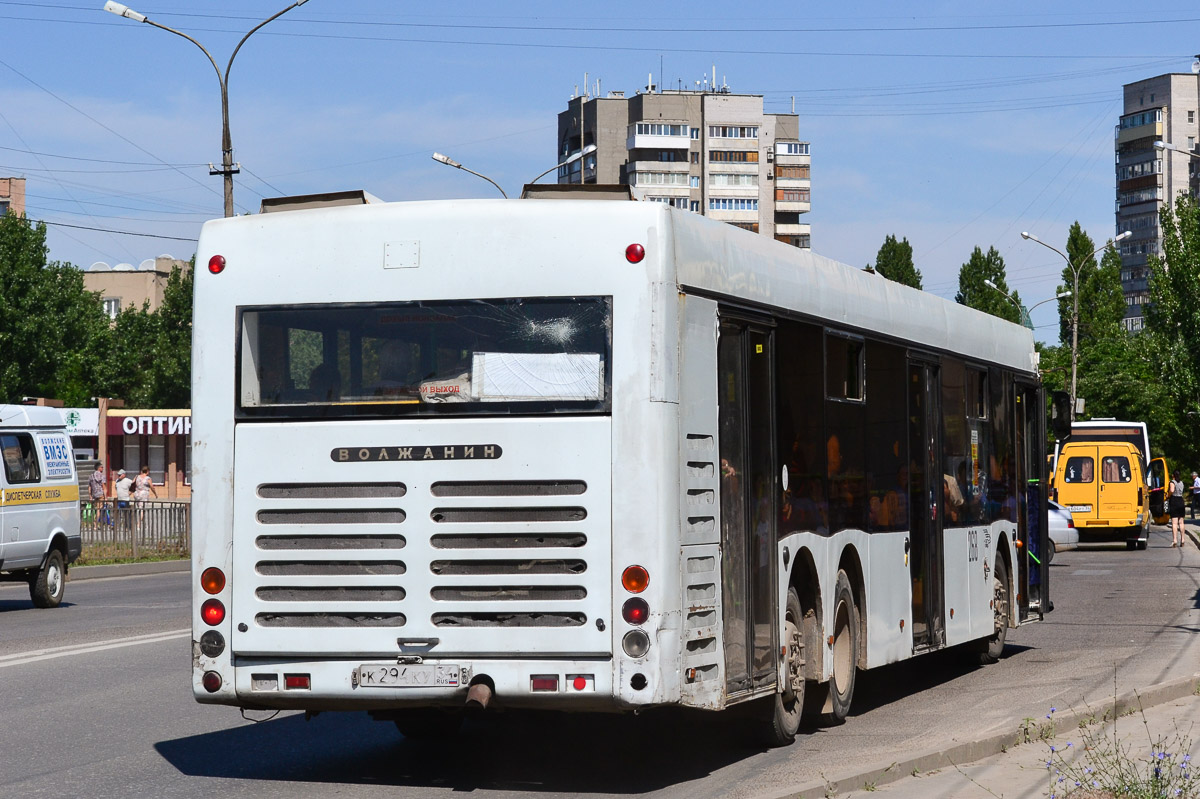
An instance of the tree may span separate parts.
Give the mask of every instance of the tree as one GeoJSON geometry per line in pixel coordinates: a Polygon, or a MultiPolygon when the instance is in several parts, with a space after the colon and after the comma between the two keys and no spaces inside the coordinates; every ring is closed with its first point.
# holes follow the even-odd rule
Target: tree
{"type": "Polygon", "coordinates": [[[87,353],[97,335],[102,335],[107,323],[99,297],[84,290],[82,273],[71,265],[48,261],[45,224],[34,225],[24,218],[11,214],[0,217],[0,354],[0,402],[19,402],[23,396],[55,397],[74,404],[85,404],[94,393],[89,389],[102,373],[103,364],[89,359],[87,353]]]}
{"type": "Polygon", "coordinates": [[[967,262],[961,266],[959,276],[959,287],[955,298],[956,302],[1019,324],[1023,323],[1019,293],[1009,292],[1006,282],[1006,273],[1003,258],[994,247],[990,247],[986,254],[977,246],[967,262]],[[996,288],[989,287],[984,280],[990,280],[996,288]],[[1007,299],[1006,294],[1011,296],[1012,300],[1007,299]]]}
{"type": "Polygon", "coordinates": [[[912,247],[906,238],[898,242],[893,235],[888,235],[878,252],[873,270],[885,278],[919,289],[923,289],[921,272],[914,266],[912,247]]]}
{"type": "Polygon", "coordinates": [[[1074,305],[1077,298],[1082,313],[1089,308],[1084,303],[1085,286],[1098,269],[1094,255],[1095,246],[1092,240],[1082,228],[1079,222],[1075,221],[1069,229],[1066,250],[1070,265],[1064,266],[1062,274],[1063,283],[1058,292],[1075,290],[1075,275],[1071,265],[1078,269],[1078,280],[1080,297],[1068,296],[1059,300],[1060,322],[1060,342],[1069,346],[1072,339],[1071,322],[1074,305]]]}
{"type": "Polygon", "coordinates": [[[1145,311],[1148,352],[1154,361],[1156,382],[1164,388],[1169,398],[1165,409],[1169,415],[1163,422],[1163,433],[1155,436],[1168,458],[1174,461],[1195,462],[1194,443],[1200,435],[1200,333],[1200,211],[1195,200],[1181,194],[1173,207],[1164,207],[1159,214],[1164,248],[1161,255],[1148,258],[1150,302],[1145,311]]]}

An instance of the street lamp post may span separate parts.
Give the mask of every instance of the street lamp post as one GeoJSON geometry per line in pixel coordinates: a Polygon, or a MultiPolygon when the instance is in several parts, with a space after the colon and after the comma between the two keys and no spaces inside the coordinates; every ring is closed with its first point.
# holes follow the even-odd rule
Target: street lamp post
{"type": "Polygon", "coordinates": [[[222,118],[222,167],[218,169],[210,164],[210,174],[224,176],[224,217],[234,216],[233,201],[233,175],[240,172],[240,168],[234,164],[229,124],[228,95],[228,80],[233,61],[241,47],[250,36],[264,26],[292,9],[304,4],[307,0],[298,0],[282,10],[258,24],[243,36],[234,49],[223,74],[216,61],[206,48],[189,35],[154,21],[122,4],[108,0],[104,6],[104,10],[137,22],[142,22],[167,31],[186,39],[196,45],[208,58],[216,71],[221,90],[222,118]]]}
{"type": "Polygon", "coordinates": [[[1108,242],[1095,250],[1078,264],[1074,264],[1066,253],[1042,241],[1034,235],[1027,232],[1022,232],[1021,237],[1039,244],[1055,252],[1064,259],[1073,276],[1073,288],[1071,294],[1073,298],[1073,308],[1071,322],[1072,333],[1071,354],[1070,421],[1074,421],[1076,412],[1077,384],[1079,304],[1079,272],[1085,262],[1117,242],[1124,240],[1132,235],[1132,231],[1124,231],[1108,242]]]}
{"type": "Polygon", "coordinates": [[[1072,291],[1064,291],[1053,296],[1045,300],[1040,301],[1032,306],[1026,307],[1022,305],[1008,293],[1002,289],[989,279],[984,279],[984,284],[1000,293],[1017,307],[1021,319],[1021,323],[1032,331],[1033,327],[1031,316],[1032,311],[1041,305],[1050,302],[1063,299],[1072,295],[1072,291]]]}
{"type": "Polygon", "coordinates": [[[431,155],[434,161],[459,169],[482,179],[492,184],[502,195],[507,200],[508,196],[500,186],[500,185],[490,178],[484,175],[474,171],[464,166],[460,163],[441,153],[435,152],[431,155]]]}

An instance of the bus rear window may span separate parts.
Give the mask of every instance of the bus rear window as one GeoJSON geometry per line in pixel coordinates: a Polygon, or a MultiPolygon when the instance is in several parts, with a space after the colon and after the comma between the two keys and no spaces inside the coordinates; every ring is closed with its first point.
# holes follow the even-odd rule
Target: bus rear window
{"type": "Polygon", "coordinates": [[[245,415],[384,415],[440,413],[580,412],[608,410],[609,404],[611,333],[611,298],[576,298],[480,300],[242,309],[239,376],[239,410],[245,415]]]}

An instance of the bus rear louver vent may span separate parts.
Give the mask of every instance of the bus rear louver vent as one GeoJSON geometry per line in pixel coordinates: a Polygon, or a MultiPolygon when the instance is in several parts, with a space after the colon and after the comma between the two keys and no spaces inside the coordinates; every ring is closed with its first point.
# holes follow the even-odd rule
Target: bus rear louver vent
{"type": "Polygon", "coordinates": [[[268,576],[370,576],[401,575],[406,572],[405,564],[400,561],[359,561],[260,561],[256,567],[257,574],[268,576]]]}
{"type": "Polygon", "coordinates": [[[573,522],[585,520],[587,513],[583,507],[496,507],[494,508],[436,508],[431,513],[432,521],[440,523],[519,523],[542,522],[573,522]]]}
{"type": "Polygon", "coordinates": [[[255,618],[257,624],[262,627],[275,628],[362,628],[403,627],[407,621],[403,614],[351,613],[259,613],[255,618]]]}
{"type": "Polygon", "coordinates": [[[405,512],[397,508],[384,508],[382,509],[340,509],[320,510],[298,509],[276,510],[259,510],[256,516],[258,522],[265,525],[276,524],[284,525],[307,524],[343,525],[360,524],[399,524],[405,520],[405,512]]]}
{"type": "Polygon", "coordinates": [[[439,549],[499,549],[522,548],[554,548],[558,547],[575,548],[583,547],[587,539],[583,533],[532,533],[528,534],[438,534],[431,537],[430,542],[433,547],[439,549]]]}
{"type": "Polygon", "coordinates": [[[402,549],[405,545],[405,538],[397,534],[351,534],[347,535],[264,535],[256,537],[256,545],[261,550],[341,550],[364,549],[368,550],[387,549],[402,549]]]}
{"type": "Polygon", "coordinates": [[[273,586],[257,588],[256,595],[260,600],[276,602],[394,602],[403,600],[405,595],[403,588],[383,586],[273,586]]]}
{"type": "Polygon", "coordinates": [[[396,498],[405,496],[407,489],[403,483],[273,483],[260,485],[257,492],[259,497],[274,499],[357,499],[396,498]]]}
{"type": "Polygon", "coordinates": [[[440,576],[551,574],[580,574],[586,571],[586,562],[578,559],[568,560],[437,560],[430,563],[430,571],[440,576]]]}
{"type": "Polygon", "coordinates": [[[506,586],[460,587],[434,587],[431,592],[432,599],[439,601],[572,601],[586,598],[586,589],[578,586],[506,586]]]}
{"type": "Polygon", "coordinates": [[[431,487],[432,495],[438,497],[492,497],[580,495],[586,491],[586,484],[582,481],[515,481],[509,482],[495,481],[455,482],[445,481],[434,483],[431,487]]]}
{"type": "Polygon", "coordinates": [[[432,620],[435,627],[572,627],[581,626],[586,623],[586,614],[571,612],[528,612],[524,613],[488,612],[489,613],[438,613],[433,615],[432,620]]]}

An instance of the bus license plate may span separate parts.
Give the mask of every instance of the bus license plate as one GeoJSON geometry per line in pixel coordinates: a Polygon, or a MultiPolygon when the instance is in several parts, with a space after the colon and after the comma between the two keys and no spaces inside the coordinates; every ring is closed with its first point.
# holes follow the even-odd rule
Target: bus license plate
{"type": "Polygon", "coordinates": [[[1072,505],[1068,506],[1068,510],[1074,512],[1089,512],[1093,509],[1091,505],[1072,505]]]}
{"type": "Polygon", "coordinates": [[[407,688],[444,687],[451,688],[460,686],[460,667],[456,665],[438,664],[402,665],[364,665],[359,666],[355,672],[356,683],[362,687],[386,687],[407,688]]]}

